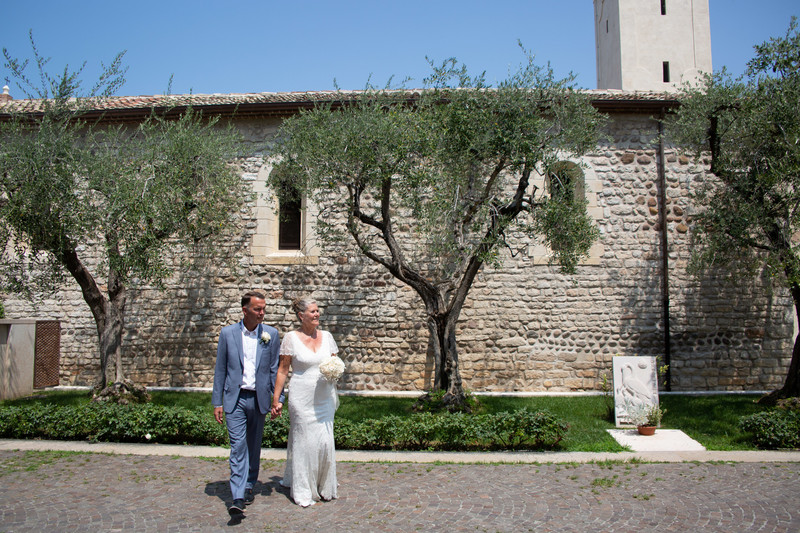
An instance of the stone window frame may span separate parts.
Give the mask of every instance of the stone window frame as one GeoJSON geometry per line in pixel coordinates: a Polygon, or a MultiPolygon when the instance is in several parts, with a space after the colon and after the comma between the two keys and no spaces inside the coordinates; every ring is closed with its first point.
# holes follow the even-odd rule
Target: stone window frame
{"type": "MultiPolygon", "coordinates": [[[[598,203],[598,192],[603,188],[594,169],[586,158],[577,159],[565,157],[561,161],[572,163],[578,166],[583,172],[583,190],[584,196],[587,201],[587,213],[597,223],[605,217],[603,209],[598,203]]],[[[546,245],[538,243],[530,243],[527,248],[528,258],[536,265],[550,265],[551,250],[546,245]]],[[[598,238],[590,248],[589,255],[580,262],[581,265],[599,265],[605,252],[602,238],[598,238]]],[[[538,170],[531,180],[532,184],[544,191],[548,191],[548,178],[542,170],[538,170]]]]}
{"type": "Polygon", "coordinates": [[[255,264],[272,265],[319,264],[319,248],[316,243],[313,225],[318,209],[304,197],[301,201],[301,247],[297,250],[280,250],[279,245],[279,231],[278,200],[276,196],[266,185],[267,178],[274,167],[273,161],[266,160],[261,167],[254,182],[256,226],[251,241],[251,255],[255,264]]]}

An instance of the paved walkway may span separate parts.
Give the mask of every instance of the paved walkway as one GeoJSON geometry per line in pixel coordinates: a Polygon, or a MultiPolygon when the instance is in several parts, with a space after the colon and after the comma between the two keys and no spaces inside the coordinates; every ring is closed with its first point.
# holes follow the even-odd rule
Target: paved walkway
{"type": "Polygon", "coordinates": [[[644,528],[653,531],[800,532],[800,452],[632,452],[612,454],[532,453],[467,454],[445,453],[337,452],[340,499],[304,509],[294,505],[278,483],[282,474],[284,451],[265,449],[256,500],[241,521],[231,521],[225,510],[229,499],[227,449],[205,447],[76,443],[0,440],[0,532],[44,531],[119,531],[190,532],[227,530],[268,532],[319,531],[468,531],[472,532],[579,531],[628,532],[644,528]]]}

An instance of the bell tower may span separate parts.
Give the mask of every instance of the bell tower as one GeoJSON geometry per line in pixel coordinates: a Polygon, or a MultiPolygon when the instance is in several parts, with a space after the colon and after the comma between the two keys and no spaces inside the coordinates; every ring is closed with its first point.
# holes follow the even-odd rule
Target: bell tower
{"type": "Polygon", "coordinates": [[[709,0],[594,0],[597,73],[597,89],[618,89],[628,91],[674,91],[684,82],[698,81],[702,72],[712,72],[709,4],[709,0]]]}

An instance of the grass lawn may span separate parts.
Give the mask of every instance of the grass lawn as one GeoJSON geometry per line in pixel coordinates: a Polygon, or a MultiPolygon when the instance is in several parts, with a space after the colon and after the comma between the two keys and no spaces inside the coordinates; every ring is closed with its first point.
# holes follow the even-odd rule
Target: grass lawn
{"type": "MultiPolygon", "coordinates": [[[[755,403],[759,395],[661,395],[661,404],[667,411],[661,427],[681,430],[711,450],[743,450],[756,449],[745,440],[738,429],[739,417],[764,410],[755,403]]],[[[480,412],[489,413],[522,409],[537,410],[546,409],[567,421],[570,427],[561,449],[567,451],[615,452],[623,450],[605,430],[614,428],[613,418],[607,416],[607,399],[601,396],[549,397],[493,397],[479,397],[480,412]]],[[[391,415],[403,416],[410,414],[414,398],[343,396],[336,418],[357,421],[391,415]]],[[[196,392],[150,391],[154,404],[177,406],[192,410],[207,410],[212,417],[210,393],[196,392]]],[[[79,405],[90,400],[86,391],[46,391],[32,397],[1,402],[6,405],[23,405],[30,402],[67,405],[79,405]]]]}
{"type": "Polygon", "coordinates": [[[753,414],[768,409],[755,403],[761,395],[746,395],[717,395],[701,396],[679,395],[663,395],[660,399],[662,407],[666,407],[667,411],[661,426],[672,429],[679,429],[711,450],[749,450],[757,448],[745,440],[738,428],[739,417],[753,414]]]}

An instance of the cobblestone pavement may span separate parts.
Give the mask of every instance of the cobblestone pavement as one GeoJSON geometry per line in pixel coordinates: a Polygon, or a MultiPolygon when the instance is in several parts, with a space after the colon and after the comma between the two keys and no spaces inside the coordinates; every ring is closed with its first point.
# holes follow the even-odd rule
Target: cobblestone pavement
{"type": "Polygon", "coordinates": [[[225,510],[230,498],[227,461],[223,458],[117,455],[44,451],[0,451],[0,532],[102,531],[189,532],[230,530],[267,532],[320,531],[465,531],[490,532],[559,531],[628,532],[645,528],[659,531],[800,532],[800,463],[644,463],[604,462],[584,464],[476,464],[338,463],[339,499],[304,509],[294,505],[279,484],[284,461],[263,460],[256,499],[240,522],[232,521],[225,510]]]}

